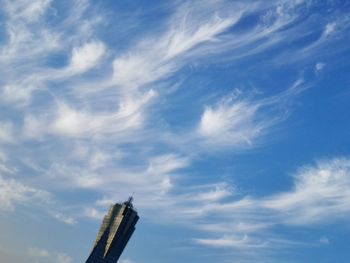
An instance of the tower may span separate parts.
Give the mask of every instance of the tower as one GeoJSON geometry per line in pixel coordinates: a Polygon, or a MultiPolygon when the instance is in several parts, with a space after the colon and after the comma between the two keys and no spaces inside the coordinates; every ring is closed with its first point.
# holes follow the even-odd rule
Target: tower
{"type": "Polygon", "coordinates": [[[116,263],[118,260],[135,229],[135,226],[139,218],[136,211],[134,210],[132,202],[134,198],[130,197],[127,201],[122,204],[116,204],[111,206],[108,212],[105,216],[101,225],[97,236],[91,253],[86,262],[87,263],[116,263]]]}

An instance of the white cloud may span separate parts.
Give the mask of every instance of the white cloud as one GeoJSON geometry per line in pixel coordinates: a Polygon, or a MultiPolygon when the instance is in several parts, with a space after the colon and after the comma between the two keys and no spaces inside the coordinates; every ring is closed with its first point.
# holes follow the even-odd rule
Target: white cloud
{"type": "Polygon", "coordinates": [[[236,89],[231,95],[223,97],[222,99],[210,106],[206,106],[201,116],[193,138],[190,140],[196,140],[202,151],[207,148],[211,150],[233,149],[237,150],[257,147],[262,139],[266,139],[267,135],[272,134],[277,125],[288,117],[288,104],[300,93],[309,88],[308,84],[305,84],[303,79],[298,79],[282,92],[271,96],[258,99],[251,95],[246,95],[240,90],[236,89]]]}
{"type": "Polygon", "coordinates": [[[18,169],[7,166],[5,163],[0,162],[0,173],[5,174],[12,175],[16,174],[17,170],[18,169]]]}
{"type": "Polygon", "coordinates": [[[189,162],[188,158],[182,158],[179,156],[172,154],[165,154],[167,155],[162,155],[151,159],[147,168],[147,173],[151,175],[161,174],[165,174],[170,173],[181,168],[188,166],[189,162]]]}
{"type": "Polygon", "coordinates": [[[210,106],[206,106],[202,114],[197,128],[196,135],[200,142],[203,148],[208,147],[212,149],[216,148],[219,149],[234,148],[239,149],[252,147],[267,134],[272,132],[274,126],[286,118],[286,110],[283,105],[304,89],[302,81],[297,80],[290,88],[277,95],[261,99],[245,98],[241,91],[237,90],[231,95],[223,98],[217,103],[210,106]]]}
{"type": "Polygon", "coordinates": [[[289,215],[282,218],[287,223],[304,225],[305,224],[325,222],[344,218],[350,214],[350,160],[345,158],[339,158],[337,159],[319,161],[316,166],[308,166],[301,168],[295,176],[295,185],[293,190],[289,192],[280,194],[266,199],[261,206],[274,210],[283,215],[289,215]]]}
{"type": "Polygon", "coordinates": [[[209,189],[209,191],[199,193],[198,195],[194,197],[194,199],[202,201],[211,202],[218,201],[224,198],[232,195],[232,190],[226,185],[228,184],[216,184],[218,185],[214,185],[213,189],[209,189]]]}
{"type": "MultiPolygon", "coordinates": [[[[0,176],[3,175],[16,175],[18,170],[18,169],[11,164],[9,164],[9,159],[10,159],[5,152],[2,151],[0,147],[0,176]]],[[[1,143],[1,139],[0,141],[1,143]]]]}
{"type": "Polygon", "coordinates": [[[11,143],[15,141],[14,131],[13,128],[13,124],[10,122],[0,122],[0,143],[11,143]]]}
{"type": "Polygon", "coordinates": [[[115,111],[98,113],[93,111],[83,110],[76,109],[64,102],[59,102],[56,107],[53,107],[51,111],[41,116],[26,115],[24,120],[23,135],[28,138],[39,138],[48,134],[66,137],[80,138],[89,137],[98,137],[102,135],[111,135],[117,137],[121,137],[130,136],[130,132],[134,131],[142,127],[144,123],[145,111],[145,107],[156,96],[155,91],[151,90],[137,98],[129,98],[121,102],[118,109],[115,111]]]}
{"type": "Polygon", "coordinates": [[[73,217],[67,216],[59,212],[53,212],[55,211],[51,212],[51,215],[56,219],[61,222],[65,223],[66,224],[73,225],[77,223],[77,222],[73,217]]]}
{"type": "MultiPolygon", "coordinates": [[[[59,48],[59,34],[53,29],[49,30],[41,21],[37,21],[42,15],[44,13],[48,11],[49,1],[34,0],[36,1],[7,1],[9,7],[7,11],[8,18],[5,29],[8,36],[6,44],[0,47],[0,55],[3,65],[17,65],[21,67],[17,69],[16,75],[24,73],[23,69],[29,69],[25,66],[30,66],[37,65],[38,61],[34,59],[47,57],[51,52],[59,48]],[[33,8],[37,5],[37,9],[33,8]],[[24,10],[16,10],[21,8],[24,10]],[[36,22],[33,24],[29,22],[36,22]]],[[[6,67],[2,71],[8,70],[6,67]]]]}
{"type": "Polygon", "coordinates": [[[47,250],[38,248],[36,247],[30,247],[32,248],[28,248],[28,252],[31,256],[38,257],[48,257],[50,254],[47,250]]]}
{"type": "Polygon", "coordinates": [[[264,123],[263,120],[256,120],[257,113],[261,105],[244,101],[234,101],[230,98],[222,101],[213,107],[206,107],[205,111],[203,112],[199,126],[199,134],[205,138],[220,144],[227,144],[238,145],[242,143],[251,144],[252,140],[259,136],[268,125],[268,123],[264,123]]]}
{"type": "Polygon", "coordinates": [[[93,153],[90,158],[89,162],[91,169],[95,170],[104,166],[111,158],[111,156],[110,155],[100,151],[96,151],[98,152],[93,153]]]}
{"type": "Polygon", "coordinates": [[[64,253],[58,253],[57,256],[57,263],[72,263],[72,258],[66,254],[64,253]]]}
{"type": "Polygon", "coordinates": [[[334,22],[330,22],[332,23],[329,23],[325,26],[324,31],[323,33],[324,37],[328,37],[330,35],[336,30],[337,24],[334,22]]]}
{"type": "Polygon", "coordinates": [[[4,13],[6,18],[3,23],[5,32],[5,39],[4,44],[0,46],[0,57],[1,73],[3,77],[0,86],[0,93],[1,101],[6,103],[11,106],[25,106],[29,104],[33,98],[34,92],[52,89],[51,88],[52,81],[59,82],[73,78],[76,74],[84,72],[96,66],[101,60],[106,51],[105,45],[91,36],[96,26],[96,15],[94,11],[90,13],[89,21],[81,21],[82,17],[88,6],[87,1],[74,0],[69,2],[72,6],[71,11],[64,12],[58,24],[46,22],[47,17],[54,17],[57,10],[51,7],[51,0],[20,0],[10,1],[4,0],[4,13]],[[47,63],[52,56],[57,56],[66,57],[68,50],[72,50],[70,61],[68,66],[57,70],[57,66],[53,66],[47,63]]]}
{"type": "Polygon", "coordinates": [[[326,66],[326,64],[321,62],[319,62],[315,64],[315,71],[318,73],[322,71],[326,66]]]}
{"type": "Polygon", "coordinates": [[[32,248],[28,248],[27,253],[37,261],[35,262],[41,262],[60,263],[72,263],[72,258],[66,254],[64,253],[58,252],[60,253],[50,252],[44,249],[36,247],[30,247],[32,248]],[[46,260],[44,261],[41,260],[46,260]]]}
{"type": "Polygon", "coordinates": [[[37,138],[42,136],[44,131],[43,128],[43,121],[35,116],[31,115],[26,115],[24,118],[23,131],[23,135],[21,135],[25,138],[37,138]]]}
{"type": "MultiPolygon", "coordinates": [[[[128,196],[134,194],[137,199],[137,207],[149,215],[152,215],[151,211],[157,207],[161,210],[172,203],[176,205],[177,196],[172,197],[171,192],[175,182],[180,175],[180,170],[190,165],[190,159],[184,156],[180,156],[173,154],[167,154],[159,156],[151,157],[147,160],[140,159],[136,156],[137,163],[131,168],[121,160],[112,161],[110,166],[102,168],[103,176],[101,176],[102,172],[93,171],[91,166],[83,164],[79,165],[73,164],[69,165],[57,163],[53,163],[41,180],[43,184],[51,186],[56,191],[71,189],[80,190],[87,190],[104,196],[93,205],[87,204],[81,207],[83,211],[74,213],[74,218],[85,217],[101,220],[105,212],[106,207],[118,201],[123,201],[128,196]],[[118,185],[118,192],[115,191],[115,185],[118,185]]],[[[188,197],[198,201],[203,200],[210,202],[221,199],[228,195],[228,187],[223,185],[218,185],[211,188],[206,188],[207,191],[198,191],[198,195],[188,197]]],[[[53,216],[59,220],[67,221],[65,215],[63,219],[61,215],[54,213],[53,216]]],[[[85,160],[89,164],[89,159],[85,160]]],[[[180,198],[185,200],[185,196],[180,198]]]]}
{"type": "MultiPolygon", "coordinates": [[[[116,58],[113,63],[113,75],[114,83],[123,86],[136,88],[148,83],[159,80],[168,76],[181,67],[186,60],[185,55],[193,49],[201,44],[212,42],[221,33],[225,31],[236,22],[238,21],[243,11],[240,10],[233,14],[221,18],[219,14],[207,15],[208,10],[204,10],[198,6],[192,6],[190,5],[183,8],[180,8],[170,21],[168,30],[161,35],[143,40],[132,50],[127,53],[116,58]]],[[[215,11],[215,4],[211,4],[211,5],[215,11]]]]}
{"type": "Polygon", "coordinates": [[[322,237],[321,237],[319,241],[321,244],[328,245],[330,244],[330,242],[329,238],[328,238],[324,236],[322,237]]]}
{"type": "MultiPolygon", "coordinates": [[[[99,220],[103,219],[104,215],[105,215],[105,211],[100,211],[95,208],[91,207],[87,208],[85,208],[84,212],[84,216],[86,216],[87,218],[96,219],[94,220],[99,220]]],[[[112,205],[110,204],[108,203],[108,205],[112,205]]],[[[112,203],[113,205],[113,202],[112,203]]]]}
{"type": "MultiPolygon", "coordinates": [[[[74,75],[83,73],[97,66],[102,59],[106,51],[104,44],[98,40],[85,43],[84,45],[73,48],[69,63],[67,66],[57,69],[58,68],[43,67],[35,61],[33,61],[38,54],[30,54],[21,61],[21,70],[16,72],[17,78],[11,79],[13,78],[8,79],[7,84],[3,86],[1,92],[2,96],[1,100],[11,105],[16,105],[17,104],[21,106],[26,105],[30,102],[35,91],[45,90],[49,85],[47,84],[53,82],[60,83],[63,81],[71,80],[74,76],[74,75]],[[37,63],[35,74],[33,73],[31,67],[37,63]],[[26,68],[27,65],[30,68],[26,68]]],[[[48,56],[52,52],[49,47],[45,47],[45,43],[41,43],[42,49],[37,52],[42,52],[47,51],[48,54],[40,54],[43,56],[48,56]]],[[[35,49],[30,51],[34,53],[35,49]]],[[[52,38],[52,36],[48,36],[48,38],[52,38]]],[[[15,52],[19,52],[16,49],[15,52]]]]}
{"type": "MultiPolygon", "coordinates": [[[[328,160],[322,160],[313,165],[302,167],[294,176],[294,188],[288,191],[259,198],[247,197],[233,201],[221,202],[189,204],[177,210],[187,215],[192,215],[192,220],[200,220],[199,228],[216,236],[221,233],[225,235],[218,238],[202,238],[194,240],[199,244],[207,246],[241,248],[262,247],[277,248],[281,244],[289,246],[300,245],[300,241],[285,240],[281,243],[281,239],[276,236],[276,226],[298,225],[300,227],[312,225],[313,226],[343,221],[347,219],[350,214],[350,190],[350,160],[346,158],[336,158],[328,160]],[[207,219],[209,224],[205,223],[207,219]]],[[[329,244],[328,238],[321,238],[320,243],[329,244]]]]}
{"type": "Polygon", "coordinates": [[[229,248],[240,249],[246,249],[263,248],[267,246],[267,242],[265,241],[257,240],[248,236],[249,235],[245,235],[241,236],[224,236],[220,238],[212,239],[195,239],[195,242],[198,244],[213,247],[229,248]]]}
{"type": "Polygon", "coordinates": [[[10,84],[5,86],[4,86],[1,91],[1,100],[8,103],[22,103],[20,104],[27,103],[32,97],[32,93],[35,89],[35,86],[32,85],[28,86],[22,85],[10,84]]]}
{"type": "Polygon", "coordinates": [[[216,36],[225,31],[236,22],[238,21],[242,13],[238,11],[237,13],[233,15],[226,18],[221,18],[219,14],[215,14],[206,22],[195,27],[190,25],[191,22],[200,22],[198,21],[191,21],[191,18],[185,13],[192,12],[188,10],[184,11],[182,10],[183,13],[176,18],[175,21],[172,21],[172,28],[165,36],[162,40],[160,46],[164,46],[164,50],[166,51],[165,57],[169,59],[173,58],[188,51],[193,48],[202,43],[218,40],[216,36]]]}
{"type": "Polygon", "coordinates": [[[35,0],[31,1],[25,0],[6,0],[5,3],[5,9],[8,14],[14,19],[23,19],[29,22],[36,21],[44,14],[49,7],[52,1],[53,0],[35,0]]]}
{"type": "Polygon", "coordinates": [[[52,123],[48,125],[51,127],[51,132],[58,134],[75,137],[81,135],[90,134],[94,132],[94,130],[104,127],[106,122],[112,121],[111,116],[102,115],[96,116],[86,112],[77,110],[64,103],[60,103],[58,106],[56,116],[52,123]]]}
{"type": "MultiPolygon", "coordinates": [[[[5,175],[16,175],[17,171],[18,171],[15,166],[14,168],[13,165],[9,164],[9,159],[7,155],[0,149],[0,174],[5,175]]],[[[1,143],[1,139],[0,141],[1,143]]]]}
{"type": "Polygon", "coordinates": [[[0,210],[10,210],[10,211],[14,210],[17,204],[25,204],[36,201],[40,200],[44,203],[50,199],[49,193],[45,191],[32,188],[21,183],[14,179],[6,179],[0,175],[0,210]]]}
{"type": "Polygon", "coordinates": [[[74,73],[82,73],[96,66],[98,62],[99,62],[106,51],[106,49],[103,43],[99,41],[93,41],[86,43],[82,46],[73,48],[73,49],[69,66],[68,65],[67,71],[71,71],[74,73]]]}
{"type": "MultiPolygon", "coordinates": [[[[88,169],[84,169],[78,166],[68,166],[63,164],[53,163],[44,178],[57,182],[56,187],[61,187],[66,188],[68,187],[88,189],[115,196],[115,185],[119,185],[120,189],[118,193],[119,197],[123,197],[128,196],[134,192],[143,197],[142,205],[147,205],[149,199],[156,199],[165,195],[172,187],[171,177],[180,169],[187,167],[190,163],[188,158],[175,155],[169,154],[151,158],[144,163],[138,165],[133,169],[129,169],[119,162],[108,170],[103,176],[88,169]]],[[[92,218],[95,211],[91,210],[92,218]]]]}

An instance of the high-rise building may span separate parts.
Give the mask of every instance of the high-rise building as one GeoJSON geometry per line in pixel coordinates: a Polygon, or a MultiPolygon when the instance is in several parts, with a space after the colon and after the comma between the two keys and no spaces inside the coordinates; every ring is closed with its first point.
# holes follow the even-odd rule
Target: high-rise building
{"type": "Polygon", "coordinates": [[[139,218],[136,211],[134,210],[132,202],[134,198],[130,197],[128,201],[127,201],[122,204],[116,204],[111,206],[107,214],[104,218],[95,241],[92,251],[86,263],[116,263],[121,255],[126,245],[129,240],[135,229],[135,226],[139,218]]]}

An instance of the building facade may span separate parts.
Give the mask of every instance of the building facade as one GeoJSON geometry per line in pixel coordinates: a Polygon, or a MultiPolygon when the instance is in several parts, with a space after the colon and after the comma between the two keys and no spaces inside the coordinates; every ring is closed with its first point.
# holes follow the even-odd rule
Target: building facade
{"type": "Polygon", "coordinates": [[[135,229],[135,226],[139,218],[136,211],[134,210],[132,202],[132,197],[130,197],[128,201],[127,201],[122,204],[117,204],[111,206],[107,214],[104,218],[95,241],[92,251],[86,262],[87,263],[116,263],[121,255],[135,229]]]}

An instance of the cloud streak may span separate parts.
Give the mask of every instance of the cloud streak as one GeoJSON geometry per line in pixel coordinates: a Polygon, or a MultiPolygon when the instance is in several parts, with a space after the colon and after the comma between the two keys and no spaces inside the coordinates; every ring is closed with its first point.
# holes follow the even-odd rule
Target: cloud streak
{"type": "MultiPolygon", "coordinates": [[[[312,226],[328,224],[345,220],[350,215],[348,191],[350,174],[349,158],[335,158],[333,159],[319,161],[314,165],[304,166],[297,171],[294,176],[294,185],[292,189],[288,191],[274,194],[260,198],[248,197],[231,202],[225,202],[206,204],[197,208],[197,212],[193,207],[187,209],[196,212],[192,215],[196,218],[209,217],[215,215],[220,215],[211,226],[205,224],[203,229],[215,233],[226,233],[221,237],[210,239],[196,239],[195,241],[199,244],[216,247],[232,247],[238,249],[248,249],[255,246],[262,248],[266,247],[271,248],[277,248],[279,242],[275,242],[276,235],[275,230],[278,226],[296,225],[300,227],[312,226]],[[231,230],[233,236],[240,232],[242,237],[227,236],[231,230]],[[234,222],[229,225],[228,221],[234,222]],[[261,240],[258,243],[256,239],[261,240]]],[[[285,245],[298,245],[301,241],[292,241],[285,240],[285,245]]]]}
{"type": "Polygon", "coordinates": [[[49,200],[49,193],[46,191],[36,189],[25,185],[12,178],[8,179],[0,175],[0,210],[6,210],[13,211],[18,204],[23,205],[30,203],[36,202],[36,201],[44,199],[49,200]]]}

